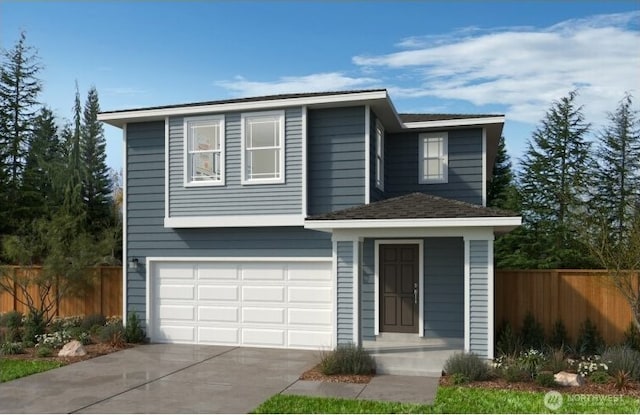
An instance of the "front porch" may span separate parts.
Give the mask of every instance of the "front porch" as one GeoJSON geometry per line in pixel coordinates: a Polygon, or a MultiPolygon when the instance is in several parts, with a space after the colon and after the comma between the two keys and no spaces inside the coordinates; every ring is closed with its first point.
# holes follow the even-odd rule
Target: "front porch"
{"type": "Polygon", "coordinates": [[[377,337],[375,341],[363,341],[362,346],[375,358],[377,374],[387,374],[411,376],[428,376],[439,377],[446,361],[453,353],[464,351],[464,339],[431,339],[396,333],[383,333],[377,337]]]}

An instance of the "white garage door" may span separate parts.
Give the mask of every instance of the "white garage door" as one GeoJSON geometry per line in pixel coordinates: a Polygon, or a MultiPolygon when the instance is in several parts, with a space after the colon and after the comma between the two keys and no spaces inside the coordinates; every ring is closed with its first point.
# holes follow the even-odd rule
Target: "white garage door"
{"type": "Polygon", "coordinates": [[[265,261],[178,261],[165,260],[150,262],[149,277],[149,334],[153,342],[259,346],[291,348],[328,348],[332,346],[333,332],[333,295],[331,279],[331,261],[265,261]]]}

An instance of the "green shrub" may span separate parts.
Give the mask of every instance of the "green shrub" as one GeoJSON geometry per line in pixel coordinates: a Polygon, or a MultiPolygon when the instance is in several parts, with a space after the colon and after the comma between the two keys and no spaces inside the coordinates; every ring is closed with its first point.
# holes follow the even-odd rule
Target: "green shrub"
{"type": "Polygon", "coordinates": [[[640,352],[640,331],[636,327],[632,321],[624,333],[624,337],[625,339],[624,344],[633,349],[640,352]]]}
{"type": "Polygon", "coordinates": [[[496,335],[497,342],[496,343],[496,355],[513,355],[517,354],[521,350],[521,346],[522,342],[520,337],[516,333],[513,329],[511,325],[508,321],[504,321],[501,326],[496,335]]]}
{"type": "Polygon", "coordinates": [[[499,376],[503,378],[509,382],[522,382],[530,379],[529,374],[525,369],[520,366],[516,364],[509,365],[505,365],[504,367],[500,368],[498,372],[499,376]]]}
{"type": "Polygon", "coordinates": [[[555,349],[561,349],[565,350],[571,345],[570,341],[566,327],[561,319],[557,319],[553,325],[549,340],[549,346],[555,349]]]}
{"type": "Polygon", "coordinates": [[[543,327],[535,318],[533,314],[529,311],[525,316],[521,332],[522,345],[525,350],[535,349],[536,350],[542,350],[545,343],[545,337],[543,327]]]}
{"type": "Polygon", "coordinates": [[[22,327],[23,316],[21,312],[15,311],[10,311],[5,313],[0,316],[0,326],[10,328],[18,329],[22,327]]]}
{"type": "Polygon", "coordinates": [[[640,352],[630,348],[625,345],[620,345],[607,348],[604,352],[601,359],[607,366],[607,370],[610,375],[613,375],[619,371],[627,372],[633,379],[640,380],[640,352]]]}
{"type": "Polygon", "coordinates": [[[575,350],[579,355],[584,356],[595,355],[600,353],[604,347],[604,341],[600,333],[594,323],[588,318],[581,324],[575,350]]]}
{"type": "Polygon", "coordinates": [[[41,335],[45,333],[46,325],[44,319],[42,315],[33,313],[29,313],[26,318],[24,322],[24,329],[23,340],[27,341],[36,342],[36,336],[41,335]]]}
{"type": "Polygon", "coordinates": [[[60,348],[64,346],[68,342],[72,339],[72,338],[68,330],[62,330],[51,333],[47,333],[38,335],[37,334],[36,339],[38,347],[46,345],[52,348],[60,348]]]}
{"type": "Polygon", "coordinates": [[[53,350],[50,346],[46,345],[42,345],[36,348],[36,356],[39,357],[49,357],[53,355],[53,350]]]}
{"type": "Polygon", "coordinates": [[[82,327],[72,327],[66,330],[71,339],[80,341],[84,345],[91,344],[92,340],[90,335],[87,330],[82,327]]]}
{"type": "Polygon", "coordinates": [[[564,351],[560,347],[559,349],[551,350],[548,354],[543,366],[544,370],[550,371],[555,374],[556,373],[567,370],[569,366],[564,351]]]}
{"type": "Polygon", "coordinates": [[[100,342],[108,344],[113,347],[122,347],[126,343],[125,336],[125,330],[121,323],[116,323],[108,325],[101,328],[99,334],[100,342]]]}
{"type": "Polygon", "coordinates": [[[459,385],[468,383],[469,381],[468,377],[461,373],[456,373],[452,375],[452,380],[454,385],[459,385]]]}
{"type": "Polygon", "coordinates": [[[335,350],[323,354],[321,358],[320,365],[321,371],[327,375],[342,374],[365,375],[374,373],[375,369],[375,364],[374,360],[366,350],[360,346],[356,346],[352,344],[339,345],[335,350]]]}
{"type": "Polygon", "coordinates": [[[490,369],[486,362],[477,355],[473,353],[455,353],[446,360],[444,367],[445,372],[450,375],[461,374],[471,381],[485,380],[489,377],[490,369]]]}
{"type": "Polygon", "coordinates": [[[604,384],[608,382],[610,378],[609,374],[606,371],[602,370],[598,370],[594,372],[593,372],[588,376],[589,380],[595,383],[602,384],[604,384]]]}
{"type": "Polygon", "coordinates": [[[543,387],[551,388],[557,386],[557,385],[555,381],[554,374],[550,372],[539,372],[535,377],[535,383],[543,387]]]}
{"type": "Polygon", "coordinates": [[[125,328],[125,338],[128,343],[143,343],[145,340],[145,333],[140,324],[139,318],[135,312],[129,314],[127,320],[127,324],[125,328]]]}
{"type": "Polygon", "coordinates": [[[543,353],[535,349],[531,349],[521,353],[516,362],[516,364],[526,371],[531,379],[534,379],[539,371],[541,370],[546,361],[546,359],[543,353]]]}
{"type": "Polygon", "coordinates": [[[82,321],[80,327],[85,331],[91,331],[96,326],[104,326],[107,320],[105,316],[101,314],[90,314],[92,315],[85,316],[82,321]]]}
{"type": "Polygon", "coordinates": [[[0,345],[0,355],[11,355],[20,354],[24,352],[23,346],[22,343],[18,342],[5,342],[0,345]]]}

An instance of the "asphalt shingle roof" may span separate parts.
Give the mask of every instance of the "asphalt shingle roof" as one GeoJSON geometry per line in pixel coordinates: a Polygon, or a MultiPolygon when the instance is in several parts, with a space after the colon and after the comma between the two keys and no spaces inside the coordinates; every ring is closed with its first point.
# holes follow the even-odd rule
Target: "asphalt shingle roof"
{"type": "Polygon", "coordinates": [[[307,220],[365,220],[412,219],[446,219],[496,217],[513,217],[518,215],[512,212],[439,197],[422,193],[413,193],[397,197],[321,215],[311,216],[307,220]]]}

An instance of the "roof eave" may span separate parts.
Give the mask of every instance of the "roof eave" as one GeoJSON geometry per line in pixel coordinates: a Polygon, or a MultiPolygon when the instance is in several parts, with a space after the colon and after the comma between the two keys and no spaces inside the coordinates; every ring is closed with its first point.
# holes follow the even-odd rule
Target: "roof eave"
{"type": "Polygon", "coordinates": [[[522,224],[522,217],[514,216],[516,217],[483,217],[461,218],[429,218],[407,219],[356,219],[334,220],[305,220],[304,227],[308,229],[331,232],[335,229],[378,229],[393,228],[398,229],[407,228],[451,228],[455,227],[470,228],[493,228],[497,232],[507,232],[514,229],[522,224]]]}

